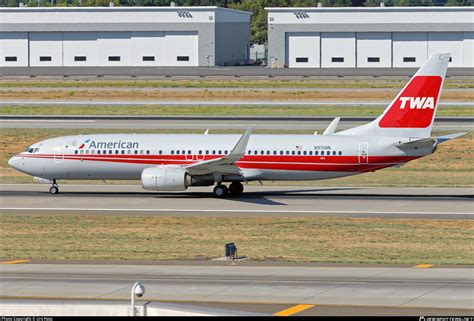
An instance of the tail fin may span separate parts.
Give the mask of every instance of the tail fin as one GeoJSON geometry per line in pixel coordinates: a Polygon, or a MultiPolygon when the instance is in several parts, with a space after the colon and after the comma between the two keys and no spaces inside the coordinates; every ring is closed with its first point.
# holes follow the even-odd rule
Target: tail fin
{"type": "Polygon", "coordinates": [[[450,54],[432,54],[428,59],[380,116],[371,123],[344,131],[337,133],[344,135],[382,136],[389,137],[412,137],[425,138],[430,136],[438,104],[448,65],[450,54]]]}

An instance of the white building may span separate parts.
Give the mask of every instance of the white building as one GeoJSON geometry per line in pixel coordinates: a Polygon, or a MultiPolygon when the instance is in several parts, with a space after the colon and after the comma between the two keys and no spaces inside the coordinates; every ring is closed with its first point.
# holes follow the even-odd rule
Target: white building
{"type": "Polygon", "coordinates": [[[22,8],[0,8],[0,67],[73,66],[199,66],[232,65],[240,63],[248,58],[248,50],[250,43],[250,13],[242,11],[216,7],[70,7],[36,8],[20,7],[22,8]]]}
{"type": "Polygon", "coordinates": [[[331,68],[342,67],[349,68],[382,67],[388,68],[419,67],[432,52],[447,52],[452,54],[451,67],[474,67],[474,7],[419,7],[331,8],[315,7],[313,8],[266,8],[268,15],[268,54],[269,64],[274,67],[307,68],[331,68]]]}

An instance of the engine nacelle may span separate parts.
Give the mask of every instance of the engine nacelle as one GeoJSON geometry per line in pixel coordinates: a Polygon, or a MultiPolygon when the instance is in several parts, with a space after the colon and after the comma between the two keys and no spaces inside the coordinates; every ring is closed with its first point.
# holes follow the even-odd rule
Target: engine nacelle
{"type": "Polygon", "coordinates": [[[142,187],[147,190],[166,191],[179,191],[186,190],[191,184],[191,177],[186,170],[179,166],[173,165],[164,165],[160,166],[154,167],[144,169],[141,175],[142,187]]]}

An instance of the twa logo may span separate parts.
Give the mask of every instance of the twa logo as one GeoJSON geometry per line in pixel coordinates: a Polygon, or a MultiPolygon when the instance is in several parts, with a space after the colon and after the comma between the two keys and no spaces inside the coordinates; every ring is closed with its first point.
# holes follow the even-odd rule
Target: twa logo
{"type": "Polygon", "coordinates": [[[427,128],[432,122],[443,79],[439,76],[415,76],[410,82],[384,114],[379,122],[379,128],[427,128]]]}
{"type": "Polygon", "coordinates": [[[434,97],[400,97],[399,99],[401,103],[400,104],[400,109],[404,109],[406,108],[408,102],[409,109],[434,109],[435,107],[434,101],[434,97]]]}

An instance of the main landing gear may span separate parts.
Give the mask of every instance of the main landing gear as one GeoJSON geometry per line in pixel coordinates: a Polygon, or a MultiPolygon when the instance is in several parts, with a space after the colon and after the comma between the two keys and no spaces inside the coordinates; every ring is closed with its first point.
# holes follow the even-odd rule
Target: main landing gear
{"type": "Polygon", "coordinates": [[[224,185],[220,184],[216,185],[213,191],[215,197],[222,198],[227,197],[228,193],[232,196],[237,196],[241,195],[244,189],[243,185],[239,182],[233,182],[228,187],[224,185]]]}
{"type": "Polygon", "coordinates": [[[55,179],[54,178],[52,186],[50,187],[49,192],[52,194],[58,194],[59,192],[59,188],[57,184],[55,179]]]}

